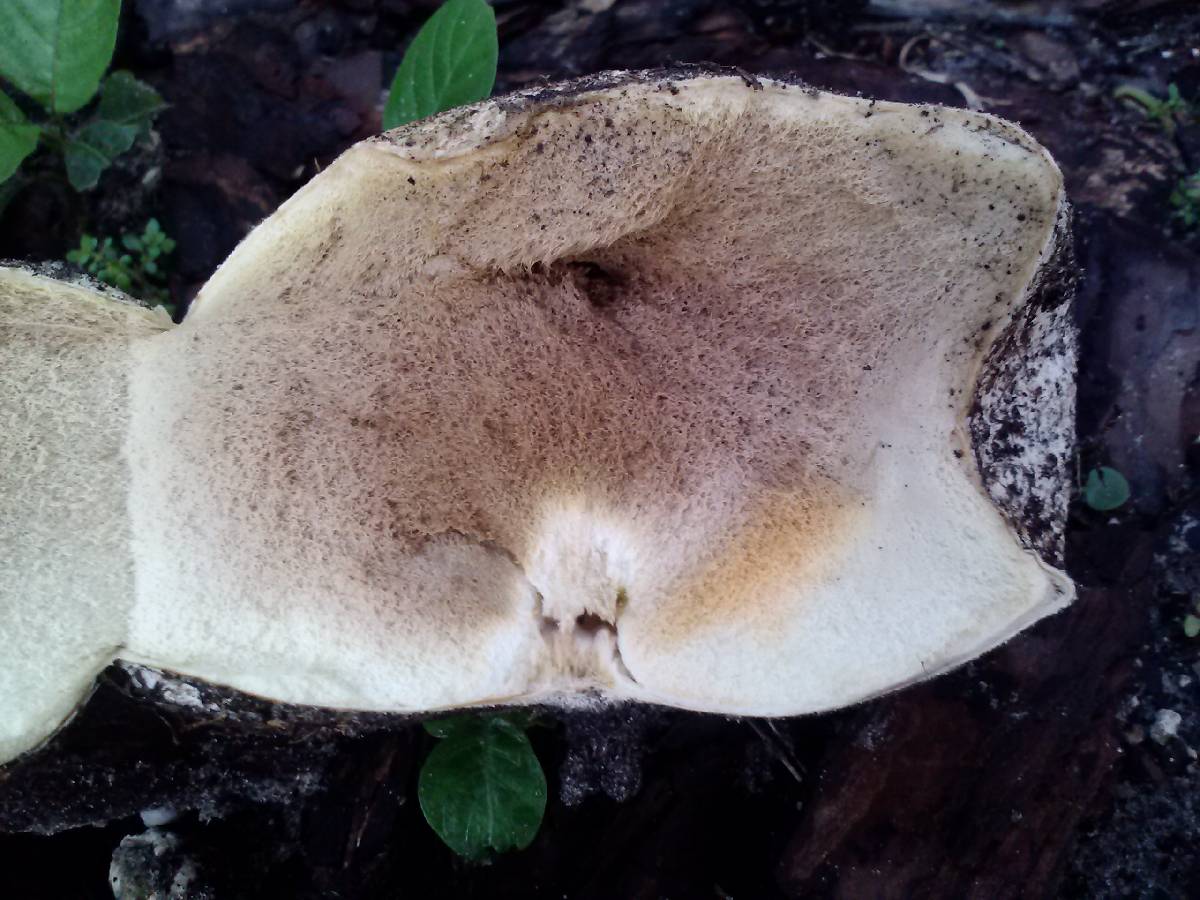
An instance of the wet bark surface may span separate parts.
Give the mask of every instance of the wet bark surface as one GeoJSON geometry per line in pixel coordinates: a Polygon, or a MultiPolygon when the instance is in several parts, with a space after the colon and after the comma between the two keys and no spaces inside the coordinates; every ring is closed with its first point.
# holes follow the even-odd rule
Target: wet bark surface
{"type": "MultiPolygon", "coordinates": [[[[548,715],[530,734],[552,784],[546,820],[532,847],[482,866],[458,862],[424,824],[416,799],[416,772],[432,741],[417,725],[383,717],[328,717],[205,693],[204,686],[151,684],[138,670],[112,666],[84,709],[46,751],[0,775],[0,883],[12,897],[109,897],[108,864],[121,839],[145,830],[140,813],[167,818],[176,844],[158,856],[169,875],[188,859],[196,872],[188,897],[247,897],[1041,897],[1200,897],[1200,640],[1186,638],[1181,624],[1200,591],[1200,240],[1171,218],[1170,193],[1181,176],[1200,169],[1200,128],[1182,123],[1172,133],[1112,96],[1126,83],[1163,97],[1170,82],[1200,104],[1200,13],[1192,3],[1163,0],[856,0],[546,0],[495,0],[502,38],[498,91],[601,69],[712,61],[763,74],[790,72],[821,88],[897,100],[970,105],[1019,121],[1059,159],[1076,212],[1075,237],[1080,266],[1079,469],[1109,464],[1129,476],[1134,497],[1117,512],[1100,514],[1075,503],[1068,533],[1068,570],[1081,586],[1078,603],[955,674],[831,715],[770,722],[631,708],[558,719],[548,715]]],[[[171,104],[151,140],[87,197],[32,187],[16,198],[0,220],[0,257],[59,258],[77,241],[81,216],[93,232],[112,234],[156,214],[179,243],[171,278],[174,296],[185,301],[247,231],[352,142],[378,131],[384,90],[405,43],[436,3],[399,0],[229,0],[127,0],[117,63],[155,84],[171,104]]]]}

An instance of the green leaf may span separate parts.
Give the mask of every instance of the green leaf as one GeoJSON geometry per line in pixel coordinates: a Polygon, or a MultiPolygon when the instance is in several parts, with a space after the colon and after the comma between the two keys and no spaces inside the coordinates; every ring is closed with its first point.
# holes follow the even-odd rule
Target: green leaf
{"type": "Polygon", "coordinates": [[[76,190],[82,191],[95,187],[101,174],[116,157],[130,148],[138,134],[137,126],[97,119],[87,124],[73,135],[66,143],[64,149],[64,159],[69,181],[76,190]]]}
{"type": "MultiPolygon", "coordinates": [[[[422,723],[426,732],[437,738],[446,738],[465,730],[477,728],[482,720],[478,715],[466,714],[426,720],[422,723]]],[[[500,716],[520,730],[524,730],[533,724],[535,717],[531,712],[521,709],[512,709],[500,716]]]]}
{"type": "Polygon", "coordinates": [[[128,72],[123,70],[114,72],[105,79],[97,112],[99,118],[119,124],[136,126],[139,134],[147,131],[155,116],[167,106],[160,95],[152,86],[141,81],[128,72]]]}
{"type": "Polygon", "coordinates": [[[101,77],[109,64],[115,45],[121,0],[5,0],[0,38],[0,74],[52,112],[71,113],[85,105],[95,93],[101,77]]]}
{"type": "Polygon", "coordinates": [[[383,116],[384,129],[389,129],[439,112],[487,98],[494,86],[498,55],[498,39],[494,12],[484,0],[446,0],[420,30],[408,48],[393,81],[383,116]]]}
{"type": "Polygon", "coordinates": [[[81,236],[79,247],[74,250],[68,252],[66,257],[69,262],[87,268],[92,262],[94,257],[99,256],[96,252],[100,245],[99,239],[86,233],[81,236]]]}
{"type": "Polygon", "coordinates": [[[528,847],[535,837],[544,814],[547,792],[546,778],[525,734],[502,716],[470,720],[470,727],[456,725],[428,756],[419,775],[418,796],[424,816],[441,839],[460,856],[478,860],[490,852],[528,847]]]}
{"type": "Polygon", "coordinates": [[[0,91],[0,182],[5,182],[15,173],[22,161],[36,149],[41,129],[28,121],[22,112],[8,96],[0,91]]]}
{"type": "Polygon", "coordinates": [[[1083,495],[1085,503],[1095,511],[1108,511],[1116,509],[1123,505],[1130,497],[1130,487],[1124,476],[1115,469],[1103,466],[1092,470],[1089,474],[1084,487],[1083,495]]]}

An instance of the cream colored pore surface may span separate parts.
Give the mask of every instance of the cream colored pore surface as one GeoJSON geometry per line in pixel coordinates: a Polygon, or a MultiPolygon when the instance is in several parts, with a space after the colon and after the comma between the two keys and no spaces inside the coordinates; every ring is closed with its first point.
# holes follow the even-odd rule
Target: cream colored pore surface
{"type": "Polygon", "coordinates": [[[126,388],[127,349],[130,341],[160,332],[170,325],[169,317],[97,294],[91,287],[67,284],[18,269],[0,268],[0,763],[42,739],[70,714],[100,669],[107,665],[126,636],[135,593],[126,502],[129,480],[120,452],[128,424],[126,388]]]}
{"type": "Polygon", "coordinates": [[[699,709],[775,716],[835,707],[931,674],[994,645],[1070,599],[1070,582],[1022,547],[980,487],[964,422],[979,361],[1023,299],[1054,232],[1062,181],[1049,156],[1019,130],[983,115],[816,95],[769,81],[757,91],[737,79],[703,77],[670,85],[637,82],[541,103],[488,103],[353,147],[249,237],[206,286],[183,325],[133,345],[127,454],[134,598],[120,655],[287,701],[364,709],[417,710],[566,696],[583,688],[699,709]]]}
{"type": "Polygon", "coordinates": [[[465,113],[450,154],[443,134],[368,142],[350,151],[246,242],[207,287],[185,325],[143,348],[132,445],[139,595],[130,647],[148,660],[284,699],[354,706],[419,708],[496,700],[586,684],[697,708],[785,714],[838,705],[943,667],[1054,605],[1063,581],[1020,547],[977,486],[961,427],[981,338],[1002,325],[1021,295],[1052,232],[1061,190],[1057,169],[1029,139],[980,115],[865,103],[772,85],[755,92],[736,79],[700,79],[674,88],[630,84],[535,113],[465,113]],[[184,532],[192,553],[171,552],[184,532]]]}

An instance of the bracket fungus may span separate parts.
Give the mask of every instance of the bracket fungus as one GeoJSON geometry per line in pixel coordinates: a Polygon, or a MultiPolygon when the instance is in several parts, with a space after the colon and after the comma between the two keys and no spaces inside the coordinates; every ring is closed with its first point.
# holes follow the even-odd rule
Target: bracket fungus
{"type": "Polygon", "coordinates": [[[0,762],[38,745],[68,717],[104,666],[120,657],[292,704],[410,714],[471,706],[627,699],[730,714],[784,716],[837,708],[931,676],[992,648],[1073,598],[1061,561],[1074,415],[1074,352],[1062,177],[1047,152],[1019,128],[984,113],[838,97],[793,84],[695,70],[608,74],[511,95],[441,115],[355,145],[252,232],[205,285],[182,324],[108,293],[15,267],[0,269],[0,541],[0,762]]]}

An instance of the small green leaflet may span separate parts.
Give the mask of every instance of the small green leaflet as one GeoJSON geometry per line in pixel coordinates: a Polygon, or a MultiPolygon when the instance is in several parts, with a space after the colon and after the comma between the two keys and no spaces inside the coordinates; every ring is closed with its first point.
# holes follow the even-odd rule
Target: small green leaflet
{"type": "Polygon", "coordinates": [[[487,98],[494,86],[498,55],[498,39],[494,12],[485,0],[447,0],[422,27],[408,48],[391,86],[383,117],[383,127],[389,129],[452,108],[487,98]]]}
{"type": "Polygon", "coordinates": [[[105,79],[97,112],[98,118],[119,124],[137,126],[139,134],[148,131],[153,119],[166,105],[157,90],[136,78],[128,71],[120,70],[112,73],[105,79]]]}
{"type": "Polygon", "coordinates": [[[64,148],[64,159],[70,184],[77,190],[87,190],[95,186],[104,170],[121,154],[130,149],[137,137],[147,131],[155,115],[165,107],[162,97],[149,85],[142,82],[126,71],[118,71],[111,74],[105,81],[95,116],[69,137],[64,148]]]}
{"type": "Polygon", "coordinates": [[[1099,511],[1111,511],[1123,505],[1130,498],[1130,487],[1124,476],[1119,471],[1102,465],[1089,472],[1083,491],[1083,497],[1086,504],[1093,509],[1099,511]]]}
{"type": "Polygon", "coordinates": [[[418,795],[423,813],[432,828],[451,849],[466,859],[482,859],[491,851],[500,852],[527,847],[536,835],[545,811],[547,788],[545,775],[525,733],[505,717],[468,718],[460,717],[427,723],[429,732],[446,734],[426,759],[419,776],[418,795]]]}
{"type": "Polygon", "coordinates": [[[121,0],[4,0],[3,21],[0,31],[0,74],[51,112],[70,113],[80,109],[92,98],[114,52],[121,0]]]}
{"type": "Polygon", "coordinates": [[[38,126],[29,122],[21,111],[8,96],[0,92],[0,183],[6,182],[14,173],[22,162],[37,147],[40,131],[38,126]]]}
{"type": "Polygon", "coordinates": [[[64,147],[64,160],[69,181],[76,190],[83,191],[95,187],[103,170],[119,155],[131,147],[138,134],[138,126],[97,119],[85,125],[69,138],[64,147]]]}

